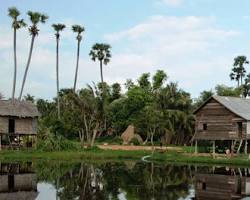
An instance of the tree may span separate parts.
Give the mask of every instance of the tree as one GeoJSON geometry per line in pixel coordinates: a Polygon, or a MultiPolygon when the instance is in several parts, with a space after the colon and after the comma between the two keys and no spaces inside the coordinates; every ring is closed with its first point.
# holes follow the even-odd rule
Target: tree
{"type": "Polygon", "coordinates": [[[144,73],[139,77],[138,82],[139,86],[144,89],[146,90],[150,90],[151,88],[151,84],[149,80],[150,74],[151,73],[144,73]]]}
{"type": "Polygon", "coordinates": [[[24,96],[25,101],[29,101],[33,103],[35,102],[35,97],[29,94],[25,95],[27,96],[24,96]]]}
{"type": "Polygon", "coordinates": [[[244,84],[242,86],[242,94],[245,98],[250,95],[250,74],[248,74],[245,79],[244,82],[244,84]]]}
{"type": "Polygon", "coordinates": [[[199,94],[201,95],[196,99],[195,100],[194,107],[195,109],[202,105],[202,104],[212,96],[214,95],[214,92],[211,90],[205,90],[199,94]]]}
{"type": "Polygon", "coordinates": [[[248,61],[246,56],[239,56],[234,59],[233,69],[232,67],[232,73],[230,75],[231,80],[235,80],[237,81],[237,85],[239,88],[241,84],[242,86],[243,81],[243,77],[245,76],[246,71],[244,66],[245,64],[249,64],[249,61],[248,61]]]}
{"type": "Polygon", "coordinates": [[[12,97],[12,101],[14,104],[15,96],[16,83],[17,67],[17,60],[16,43],[16,34],[17,30],[26,26],[26,24],[23,19],[20,19],[19,21],[18,17],[20,14],[19,10],[17,8],[13,7],[12,7],[8,9],[8,14],[12,19],[12,26],[14,35],[13,36],[13,41],[14,59],[14,71],[13,82],[12,97]]]}
{"type": "Polygon", "coordinates": [[[120,98],[121,96],[121,87],[119,83],[114,83],[111,87],[111,102],[115,100],[120,98]]]}
{"type": "Polygon", "coordinates": [[[168,78],[166,73],[162,70],[157,70],[156,74],[153,76],[153,85],[152,83],[153,87],[153,90],[157,90],[162,87],[164,83],[167,79],[168,78]]]}
{"type": "Polygon", "coordinates": [[[72,94],[73,104],[75,106],[75,110],[79,113],[76,117],[78,117],[77,126],[78,131],[80,140],[83,145],[83,140],[86,140],[88,145],[92,147],[93,146],[98,132],[100,132],[100,126],[102,117],[101,116],[101,111],[98,107],[98,102],[96,97],[95,96],[95,92],[93,88],[89,86],[88,87],[88,88],[81,90],[80,89],[79,95],[78,95],[74,93],[72,94]]]}
{"type": "Polygon", "coordinates": [[[77,47],[77,54],[76,69],[75,74],[74,85],[73,89],[74,93],[76,91],[76,87],[78,72],[79,61],[80,47],[80,43],[82,39],[82,37],[81,33],[85,31],[84,27],[77,25],[73,25],[72,27],[72,31],[76,33],[77,33],[77,37],[76,38],[78,42],[77,47]]]}
{"type": "Polygon", "coordinates": [[[215,88],[216,94],[219,96],[228,96],[239,97],[241,94],[241,88],[227,87],[229,86],[223,85],[217,85],[215,88]]]}
{"type": "Polygon", "coordinates": [[[99,60],[100,64],[101,81],[102,84],[104,82],[103,77],[103,64],[106,65],[110,62],[111,55],[110,48],[111,50],[111,46],[107,44],[100,43],[96,43],[92,48],[89,54],[92,60],[94,61],[99,60]]]}
{"type": "Polygon", "coordinates": [[[36,26],[40,23],[46,23],[48,16],[44,14],[37,12],[28,11],[27,14],[29,16],[31,23],[30,28],[29,26],[29,30],[31,37],[31,42],[29,52],[29,54],[26,66],[25,71],[23,78],[20,95],[19,96],[19,100],[21,100],[23,93],[24,88],[27,76],[29,67],[30,65],[32,54],[33,49],[34,45],[35,37],[38,35],[39,31],[38,27],[36,26]]]}
{"type": "Polygon", "coordinates": [[[56,33],[55,32],[56,40],[56,75],[57,79],[56,83],[57,87],[57,109],[58,119],[60,119],[60,105],[59,88],[59,44],[60,36],[60,32],[64,30],[67,27],[63,24],[59,24],[61,23],[57,24],[53,24],[52,26],[54,29],[56,33]]]}

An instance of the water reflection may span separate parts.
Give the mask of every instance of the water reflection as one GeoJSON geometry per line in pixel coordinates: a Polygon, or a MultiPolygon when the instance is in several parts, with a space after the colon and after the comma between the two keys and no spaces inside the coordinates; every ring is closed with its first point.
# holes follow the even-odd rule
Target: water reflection
{"type": "Polygon", "coordinates": [[[130,161],[124,162],[115,162],[88,164],[84,162],[80,163],[56,162],[40,161],[32,163],[0,163],[0,199],[10,200],[11,199],[57,199],[66,200],[70,199],[91,200],[114,199],[129,200],[136,199],[143,200],[147,199],[162,200],[185,200],[202,200],[211,199],[215,200],[230,199],[241,199],[250,195],[250,171],[246,168],[205,167],[189,166],[177,166],[165,164],[145,163],[138,163],[130,161]]]}
{"type": "Polygon", "coordinates": [[[245,168],[240,168],[216,167],[218,168],[213,167],[208,173],[196,173],[195,178],[195,183],[196,199],[202,199],[206,200],[211,199],[226,200],[237,199],[241,199],[250,195],[250,184],[249,169],[245,168]]]}
{"type": "Polygon", "coordinates": [[[32,164],[30,163],[21,164],[15,163],[8,164],[4,163],[0,163],[0,199],[6,199],[6,200],[10,199],[29,200],[36,199],[37,195],[38,195],[37,188],[37,177],[32,168],[32,164]]]}

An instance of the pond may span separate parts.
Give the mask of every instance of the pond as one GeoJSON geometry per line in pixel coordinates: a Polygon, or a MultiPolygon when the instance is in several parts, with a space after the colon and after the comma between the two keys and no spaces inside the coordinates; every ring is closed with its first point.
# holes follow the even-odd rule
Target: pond
{"type": "Polygon", "coordinates": [[[54,161],[38,161],[34,162],[16,162],[8,163],[4,162],[0,163],[0,199],[9,200],[11,199],[26,200],[36,199],[41,200],[48,200],[59,199],[64,200],[79,199],[90,200],[94,199],[99,200],[105,199],[134,200],[139,199],[143,200],[147,199],[151,200],[168,200],[217,199],[243,199],[250,195],[250,169],[246,168],[239,168],[212,166],[170,165],[171,164],[146,163],[130,161],[120,162],[92,163],[74,163],[54,161]]]}

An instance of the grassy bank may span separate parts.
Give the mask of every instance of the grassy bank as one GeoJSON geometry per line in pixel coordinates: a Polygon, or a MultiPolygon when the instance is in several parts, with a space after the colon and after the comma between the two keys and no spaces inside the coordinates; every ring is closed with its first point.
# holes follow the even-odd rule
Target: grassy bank
{"type": "MultiPolygon", "coordinates": [[[[113,150],[109,150],[91,149],[93,150],[73,151],[60,151],[54,152],[30,151],[26,150],[18,151],[9,151],[11,150],[0,151],[0,160],[7,161],[30,161],[39,159],[48,160],[75,161],[86,160],[91,161],[95,161],[99,162],[114,160],[132,160],[139,161],[143,156],[151,154],[149,151],[129,151],[113,150]]],[[[158,162],[170,163],[203,164],[210,165],[208,164],[231,165],[250,166],[250,159],[248,159],[248,156],[243,155],[231,158],[219,157],[214,159],[210,156],[195,156],[190,153],[179,153],[175,151],[169,151],[166,153],[161,153],[155,152],[151,158],[148,158],[148,160],[158,162]]]]}

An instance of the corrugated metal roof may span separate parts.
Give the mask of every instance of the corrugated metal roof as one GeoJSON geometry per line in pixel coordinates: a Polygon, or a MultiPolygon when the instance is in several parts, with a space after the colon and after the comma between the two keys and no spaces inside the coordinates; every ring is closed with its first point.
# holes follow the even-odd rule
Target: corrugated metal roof
{"type": "Polygon", "coordinates": [[[228,109],[239,116],[247,120],[250,120],[250,99],[241,98],[235,97],[217,96],[213,96],[213,98],[223,105],[228,109]]]}
{"type": "Polygon", "coordinates": [[[36,117],[40,116],[40,114],[37,108],[33,103],[26,101],[15,101],[13,104],[11,100],[0,100],[0,116],[7,116],[24,117],[36,117]]]}

